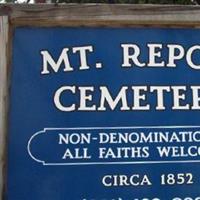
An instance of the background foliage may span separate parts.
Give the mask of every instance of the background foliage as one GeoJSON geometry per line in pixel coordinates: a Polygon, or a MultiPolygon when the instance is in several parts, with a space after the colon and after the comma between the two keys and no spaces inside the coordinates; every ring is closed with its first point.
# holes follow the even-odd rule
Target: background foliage
{"type": "Polygon", "coordinates": [[[0,0],[0,3],[99,3],[122,4],[122,3],[127,4],[174,4],[189,5],[200,4],[200,0],[0,0]]]}
{"type": "Polygon", "coordinates": [[[143,4],[147,3],[154,4],[183,4],[185,5],[194,4],[195,2],[191,0],[59,0],[59,2],[74,3],[122,3],[139,4],[143,4]]]}

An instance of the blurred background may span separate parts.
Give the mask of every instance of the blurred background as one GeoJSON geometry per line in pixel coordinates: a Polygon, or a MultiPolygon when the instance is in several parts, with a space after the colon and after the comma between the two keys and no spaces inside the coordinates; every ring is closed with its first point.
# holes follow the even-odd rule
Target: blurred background
{"type": "Polygon", "coordinates": [[[0,3],[25,3],[29,4],[38,3],[75,3],[98,3],[115,4],[167,4],[184,5],[200,5],[200,0],[0,0],[0,3]]]}
{"type": "Polygon", "coordinates": [[[184,5],[194,4],[200,2],[200,0],[199,1],[197,0],[198,1],[190,0],[59,0],[59,2],[74,3],[119,3],[117,4],[121,3],[138,4],[186,4],[184,5]]]}

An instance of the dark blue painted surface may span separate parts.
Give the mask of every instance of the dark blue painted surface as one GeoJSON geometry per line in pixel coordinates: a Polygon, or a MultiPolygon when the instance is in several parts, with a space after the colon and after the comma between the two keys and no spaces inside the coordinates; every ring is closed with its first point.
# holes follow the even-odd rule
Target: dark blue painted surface
{"type": "MultiPolygon", "coordinates": [[[[153,108],[149,111],[120,111],[118,106],[113,112],[109,109],[105,112],[94,111],[90,112],[61,112],[54,106],[53,97],[56,90],[64,85],[95,86],[94,98],[93,102],[99,105],[99,85],[106,85],[114,96],[122,86],[143,85],[200,85],[200,71],[192,69],[187,65],[185,59],[178,61],[176,68],[122,68],[122,50],[120,46],[123,43],[136,43],[142,48],[141,60],[146,61],[148,57],[146,43],[181,44],[186,49],[193,45],[200,43],[200,30],[186,29],[149,29],[129,28],[125,29],[93,28],[18,28],[14,30],[13,46],[10,107],[9,128],[8,163],[8,177],[7,200],[67,200],[116,199],[128,200],[157,197],[161,199],[171,199],[175,197],[193,197],[200,196],[200,163],[143,164],[115,165],[103,165],[65,166],[44,165],[32,159],[28,153],[27,146],[30,139],[34,134],[47,128],[92,127],[114,127],[157,126],[200,126],[199,111],[174,111],[169,108],[172,104],[169,94],[165,98],[168,103],[166,111],[157,111],[153,108]],[[41,75],[42,63],[41,50],[48,50],[56,59],[64,47],[71,47],[84,46],[92,45],[95,52],[88,57],[88,62],[91,66],[91,70],[79,71],[78,55],[70,55],[70,60],[75,69],[72,73],[60,71],[49,75],[41,75]],[[153,186],[103,187],[101,178],[107,174],[123,174],[127,175],[136,174],[147,174],[152,181],[153,186]],[[161,186],[159,176],[164,173],[184,173],[191,172],[194,176],[194,184],[189,185],[161,186]],[[103,69],[95,69],[94,65],[97,61],[103,63],[103,69]]],[[[46,136],[33,146],[33,153],[53,162],[60,160],[60,147],[55,143],[56,139],[46,136]]],[[[150,96],[149,101],[154,106],[156,101],[155,96],[150,96]]],[[[149,160],[158,160],[153,152],[149,160]]],[[[166,48],[163,52],[163,60],[167,59],[166,48]]],[[[190,102],[191,93],[187,91],[187,101],[190,102]]],[[[69,100],[77,102],[78,96],[69,100]]],[[[191,159],[199,160],[199,156],[191,159]]],[[[131,100],[131,93],[127,99],[131,100]]]]}

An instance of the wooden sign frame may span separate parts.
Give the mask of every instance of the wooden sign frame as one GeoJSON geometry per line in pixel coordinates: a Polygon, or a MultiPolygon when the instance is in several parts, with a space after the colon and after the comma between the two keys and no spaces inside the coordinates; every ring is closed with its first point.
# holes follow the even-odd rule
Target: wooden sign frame
{"type": "Polygon", "coordinates": [[[9,79],[11,59],[12,39],[12,32],[15,27],[24,26],[47,27],[61,26],[64,27],[78,27],[82,26],[97,27],[169,27],[200,28],[200,6],[183,6],[161,5],[120,5],[98,4],[77,4],[59,5],[55,4],[49,5],[5,5],[0,5],[0,200],[6,199],[5,194],[6,186],[6,182],[7,144],[8,131],[9,127],[7,122],[9,106],[9,79]]]}

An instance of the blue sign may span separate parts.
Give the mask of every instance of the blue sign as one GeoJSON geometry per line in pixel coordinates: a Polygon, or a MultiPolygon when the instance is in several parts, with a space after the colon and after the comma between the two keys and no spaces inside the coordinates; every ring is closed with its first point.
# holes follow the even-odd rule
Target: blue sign
{"type": "Polygon", "coordinates": [[[200,52],[200,29],[144,28],[45,28],[22,27],[14,29],[12,60],[9,123],[7,200],[14,200],[179,200],[200,200],[200,52]]]}

